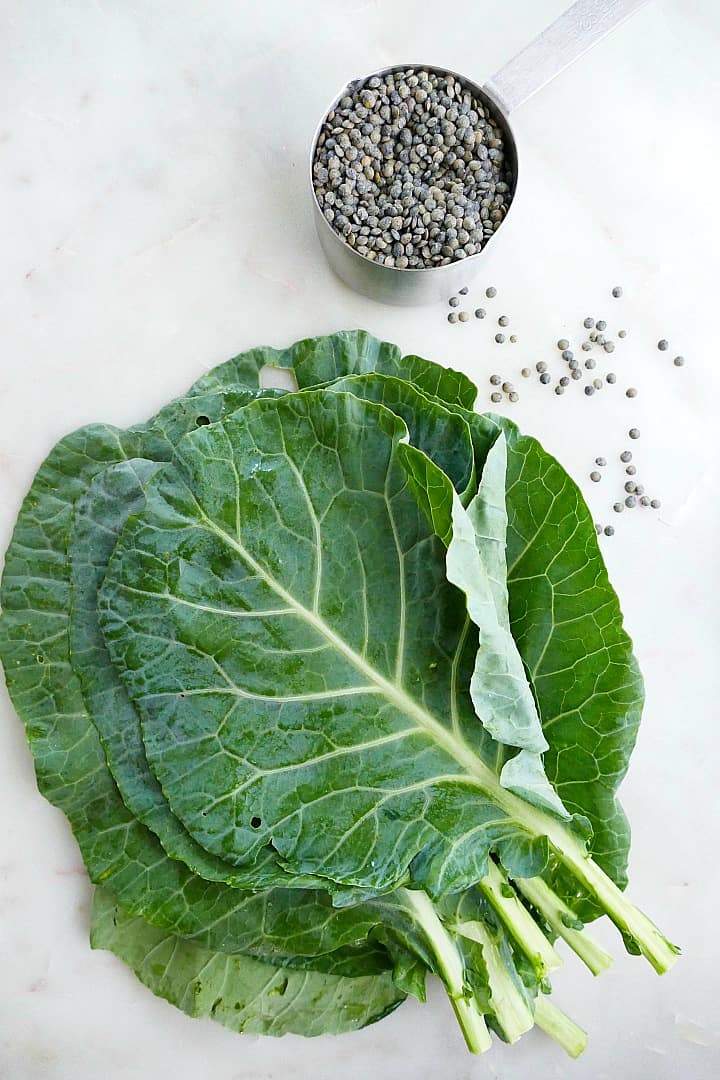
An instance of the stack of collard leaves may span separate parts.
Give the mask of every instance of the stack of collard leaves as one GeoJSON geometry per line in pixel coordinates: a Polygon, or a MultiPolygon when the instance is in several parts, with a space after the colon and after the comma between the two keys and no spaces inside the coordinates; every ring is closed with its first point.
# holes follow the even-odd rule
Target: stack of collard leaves
{"type": "Polygon", "coordinates": [[[595,975],[611,961],[584,926],[603,912],[616,924],[627,947],[664,972],[677,951],[623,894],[630,830],[614,793],[628,766],[642,707],[642,682],[582,496],[558,463],[504,418],[473,413],[476,389],[466,377],[355,331],[299,342],[288,350],[256,349],[219,366],[146,424],[126,430],[92,424],[60,440],[40,469],[19,515],[3,573],[0,648],[10,695],[25,725],[41,792],[68,816],[96,891],[90,942],[122,958],[151,990],[193,1016],[209,1016],[236,1031],[314,1035],[355,1030],[392,1012],[410,993],[423,1000],[428,971],[442,979],[470,1051],[489,1048],[490,1030],[511,1043],[537,1023],[573,1055],[583,1049],[584,1033],[551,1002],[548,974],[560,964],[555,939],[562,938],[595,975]],[[268,389],[267,370],[292,369],[298,392],[268,389]]]}

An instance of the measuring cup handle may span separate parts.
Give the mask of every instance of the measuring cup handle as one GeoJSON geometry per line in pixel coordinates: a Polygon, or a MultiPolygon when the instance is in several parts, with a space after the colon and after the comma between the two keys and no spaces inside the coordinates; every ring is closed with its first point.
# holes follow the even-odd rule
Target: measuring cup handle
{"type": "Polygon", "coordinates": [[[486,82],[484,88],[508,114],[524,102],[647,2],[647,0],[578,0],[486,82]]]}

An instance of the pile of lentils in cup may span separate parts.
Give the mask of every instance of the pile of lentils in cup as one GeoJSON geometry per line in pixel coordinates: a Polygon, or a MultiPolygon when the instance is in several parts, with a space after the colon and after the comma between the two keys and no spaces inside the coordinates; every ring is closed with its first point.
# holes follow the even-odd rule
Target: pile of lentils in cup
{"type": "Polygon", "coordinates": [[[352,84],[337,106],[328,113],[318,138],[313,164],[313,182],[317,201],[325,217],[339,236],[360,255],[388,267],[418,269],[446,265],[479,252],[504,220],[512,197],[511,177],[505,159],[500,128],[486,106],[475,98],[455,76],[410,68],[352,84]]]}

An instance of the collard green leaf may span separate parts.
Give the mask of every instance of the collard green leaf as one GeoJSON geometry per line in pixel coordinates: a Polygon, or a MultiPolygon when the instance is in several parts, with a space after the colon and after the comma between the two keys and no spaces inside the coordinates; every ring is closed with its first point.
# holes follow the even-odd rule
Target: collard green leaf
{"type": "MultiPolygon", "coordinates": [[[[364,939],[377,922],[377,916],[365,911],[335,910],[327,892],[268,889],[248,894],[223,884],[204,881],[177,861],[167,857],[155,836],[128,811],[117,790],[71,662],[68,634],[72,595],[66,549],[74,505],[100,471],[127,459],[150,455],[154,461],[170,460],[174,451],[165,431],[177,438],[183,422],[190,428],[221,416],[229,401],[221,394],[204,394],[178,411],[169,406],[150,426],[123,432],[105,425],[92,425],[61,439],[42,465],[25,500],[6,557],[2,585],[2,617],[0,621],[0,651],[10,695],[26,729],[40,790],[70,821],[91,880],[108,886],[127,911],[212,949],[275,955],[327,953],[364,939]]],[[[240,399],[232,391],[229,406],[236,409],[240,399]]]]}
{"type": "Polygon", "coordinates": [[[338,378],[375,372],[404,379],[426,393],[471,410],[478,392],[476,386],[462,373],[413,355],[403,358],[397,346],[379,341],[364,331],[340,331],[330,336],[309,338],[296,343],[287,349],[258,348],[239,355],[213,369],[194,384],[191,393],[204,393],[237,386],[260,387],[262,370],[267,367],[293,370],[299,387],[305,389],[328,383],[338,378]]]}
{"type": "MultiPolygon", "coordinates": [[[[508,517],[506,549],[510,622],[513,634],[523,660],[549,747],[543,757],[544,770],[567,811],[587,818],[592,826],[591,852],[599,864],[621,888],[627,883],[627,864],[630,836],[627,820],[615,793],[627,770],[635,742],[644,698],[642,679],[623,620],[618,598],[608,579],[591,516],[578,487],[562,467],[535,439],[522,435],[511,421],[497,416],[473,414],[457,406],[450,406],[467,420],[474,444],[478,476],[501,429],[507,440],[506,504],[508,517]]],[[[585,919],[598,911],[586,902],[581,906],[585,919]]]]}
{"type": "Polygon", "coordinates": [[[343,884],[390,889],[410,870],[433,893],[482,878],[490,845],[501,847],[509,866],[546,864],[545,826],[537,830],[537,812],[501,789],[492,766],[483,757],[486,744],[457,670],[467,665],[468,639],[463,597],[446,582],[443,552],[410,492],[395,448],[407,438],[405,425],[384,408],[343,394],[315,391],[285,397],[276,403],[256,402],[219,424],[194,432],[177,448],[182,470],[170,468],[147,484],[145,505],[120,536],[99,597],[100,620],[113,659],[141,713],[146,752],[173,810],[203,847],[238,865],[249,865],[270,841],[293,872],[320,873],[343,884]]]}
{"type": "Polygon", "coordinates": [[[95,891],[92,921],[91,943],[94,948],[109,950],[122,959],[151,991],[195,1018],[209,1017],[234,1031],[277,1036],[290,1033],[312,1036],[357,1030],[384,1017],[404,1000],[405,995],[395,987],[391,973],[382,971],[359,977],[274,966],[251,957],[212,952],[127,914],[106,890],[95,891]]]}

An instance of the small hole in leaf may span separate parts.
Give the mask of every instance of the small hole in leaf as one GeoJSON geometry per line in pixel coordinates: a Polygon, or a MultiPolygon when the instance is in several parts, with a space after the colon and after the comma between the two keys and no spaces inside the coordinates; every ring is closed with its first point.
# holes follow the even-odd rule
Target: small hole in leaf
{"type": "Polygon", "coordinates": [[[259,829],[262,823],[261,818],[257,816],[253,816],[250,823],[252,828],[255,829],[259,829]]]}
{"type": "Polygon", "coordinates": [[[45,658],[43,654],[40,653],[36,655],[36,662],[40,664],[42,664],[45,662],[45,658]]]}
{"type": "Polygon", "coordinates": [[[204,415],[199,415],[201,416],[196,417],[196,426],[206,426],[210,424],[210,420],[208,416],[204,415]]]}

